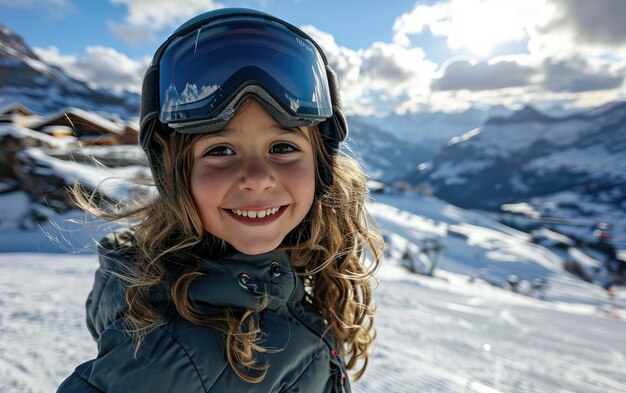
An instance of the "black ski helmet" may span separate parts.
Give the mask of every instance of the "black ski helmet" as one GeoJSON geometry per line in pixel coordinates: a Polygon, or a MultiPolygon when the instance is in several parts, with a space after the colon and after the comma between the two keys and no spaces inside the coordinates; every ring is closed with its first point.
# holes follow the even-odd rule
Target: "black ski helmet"
{"type": "MultiPolygon", "coordinates": [[[[347,137],[348,128],[342,107],[337,78],[320,46],[307,34],[287,22],[265,13],[244,8],[226,8],[200,14],[183,24],[157,49],[143,80],[141,103],[139,143],[146,153],[158,190],[163,191],[162,148],[154,139],[155,132],[166,136],[174,132],[187,133],[204,133],[217,131],[225,126],[245,98],[253,97],[281,124],[289,126],[308,126],[317,125],[326,151],[332,156],[336,154],[340,143],[347,137]],[[200,95],[193,77],[196,71],[203,78],[223,77],[224,69],[235,64],[220,84],[202,86],[200,95]],[[284,82],[280,80],[287,73],[301,71],[310,66],[320,70],[308,78],[299,74],[284,82]],[[237,38],[255,29],[259,31],[250,39],[242,40],[237,38]],[[295,83],[304,85],[302,94],[293,93],[295,83]],[[184,80],[178,87],[171,81],[182,75],[184,80]],[[228,56],[230,63],[226,62],[224,51],[232,49],[228,56]],[[327,103],[322,90],[327,90],[327,103]],[[251,46],[257,50],[249,54],[251,46]],[[226,64],[221,68],[217,68],[222,62],[226,64]],[[272,76],[273,68],[279,68],[272,76]],[[183,93],[177,92],[184,87],[183,93]]],[[[316,186],[316,197],[332,184],[332,170],[318,162],[318,170],[322,184],[316,186]]]]}

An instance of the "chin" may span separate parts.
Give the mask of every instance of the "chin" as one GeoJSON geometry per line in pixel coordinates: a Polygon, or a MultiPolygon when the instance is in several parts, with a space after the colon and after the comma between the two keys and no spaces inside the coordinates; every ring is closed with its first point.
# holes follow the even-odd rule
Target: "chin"
{"type": "Polygon", "coordinates": [[[257,255],[274,251],[280,246],[280,241],[275,244],[272,242],[260,242],[253,244],[230,244],[239,252],[248,255],[257,255]]]}

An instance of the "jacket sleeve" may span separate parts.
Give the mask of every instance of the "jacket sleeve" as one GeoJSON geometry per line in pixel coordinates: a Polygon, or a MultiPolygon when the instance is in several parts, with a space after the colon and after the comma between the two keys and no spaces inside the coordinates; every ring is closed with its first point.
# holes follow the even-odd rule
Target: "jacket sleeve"
{"type": "Polygon", "coordinates": [[[115,274],[126,274],[132,261],[122,252],[122,248],[128,249],[132,235],[128,230],[123,232],[113,232],[100,241],[98,245],[98,252],[99,266],[96,272],[93,287],[86,301],[86,320],[87,328],[96,342],[105,328],[123,316],[128,308],[125,298],[125,286],[123,280],[115,274]]]}
{"type": "Polygon", "coordinates": [[[92,385],[85,379],[80,375],[84,372],[90,367],[91,362],[87,362],[77,367],[75,371],[61,384],[57,390],[57,393],[104,393],[92,385]]]}

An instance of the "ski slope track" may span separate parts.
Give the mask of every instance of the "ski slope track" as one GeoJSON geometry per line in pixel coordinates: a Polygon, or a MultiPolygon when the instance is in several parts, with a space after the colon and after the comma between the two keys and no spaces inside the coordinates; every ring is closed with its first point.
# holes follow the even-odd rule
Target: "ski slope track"
{"type": "MultiPolygon", "coordinates": [[[[546,248],[528,242],[527,236],[473,212],[453,207],[435,199],[385,196],[370,204],[369,209],[379,223],[389,245],[377,278],[376,300],[378,304],[377,337],[368,369],[363,378],[353,383],[353,392],[623,392],[626,385],[626,291],[619,289],[616,294],[617,314],[608,303],[606,291],[570,275],[559,268],[560,256],[546,248]],[[437,238],[444,246],[434,277],[412,274],[402,267],[402,256],[411,244],[418,244],[425,238],[437,238]],[[530,278],[541,274],[549,283],[541,298],[507,291],[489,284],[480,278],[501,279],[511,272],[530,278]]],[[[0,253],[0,392],[51,392],[82,362],[94,357],[97,349],[85,326],[84,303],[90,289],[97,264],[95,254],[0,253]]]]}

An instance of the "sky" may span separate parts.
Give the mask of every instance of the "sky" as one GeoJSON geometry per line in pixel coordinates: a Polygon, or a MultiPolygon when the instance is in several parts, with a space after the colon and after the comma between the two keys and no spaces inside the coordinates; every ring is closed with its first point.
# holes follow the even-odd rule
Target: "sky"
{"type": "Polygon", "coordinates": [[[139,92],[144,71],[158,45],[182,23],[201,12],[222,7],[244,7],[257,9],[277,16],[303,29],[322,46],[339,77],[344,105],[349,114],[383,116],[393,112],[400,114],[429,111],[458,112],[472,107],[485,108],[502,104],[514,110],[530,103],[540,108],[562,107],[568,109],[591,107],[626,98],[626,24],[622,22],[626,12],[626,1],[618,0],[389,0],[383,1],[361,0],[129,0],[0,0],[0,21],[25,39],[26,43],[46,62],[59,66],[74,78],[88,82],[91,86],[139,92]]]}

